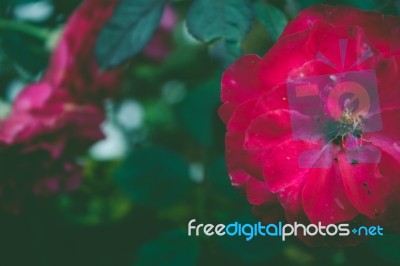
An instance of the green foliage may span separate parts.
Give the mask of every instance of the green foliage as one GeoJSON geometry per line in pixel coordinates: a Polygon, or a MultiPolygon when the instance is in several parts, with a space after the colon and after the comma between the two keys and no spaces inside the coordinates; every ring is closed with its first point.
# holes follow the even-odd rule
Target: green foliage
{"type": "Polygon", "coordinates": [[[219,41],[213,47],[211,53],[215,57],[219,59],[226,65],[231,63],[240,56],[240,45],[250,30],[252,25],[253,13],[250,3],[246,0],[195,0],[188,12],[187,25],[189,32],[197,39],[204,42],[208,42],[219,41]]]}
{"type": "Polygon", "coordinates": [[[400,255],[399,251],[400,235],[389,234],[387,235],[382,236],[384,237],[379,237],[373,238],[368,241],[368,244],[379,257],[383,258],[387,261],[389,261],[398,264],[400,263],[400,255]]]}
{"type": "Polygon", "coordinates": [[[242,54],[242,50],[239,43],[234,41],[230,41],[223,38],[213,43],[210,47],[210,53],[211,57],[215,58],[222,63],[225,68],[226,68],[239,58],[242,54]]]}
{"type": "Polygon", "coordinates": [[[385,1],[369,0],[345,0],[347,1],[341,0],[340,3],[343,4],[351,6],[365,10],[373,10],[379,7],[385,1]]]}
{"type": "MultiPolygon", "coordinates": [[[[221,157],[214,160],[208,165],[208,180],[212,186],[218,194],[220,196],[225,199],[229,199],[236,200],[235,202],[241,199],[243,201],[242,197],[235,188],[232,187],[227,171],[225,157],[221,157]]],[[[247,204],[247,202],[244,203],[247,204]]]]}
{"type": "Polygon", "coordinates": [[[236,236],[235,237],[223,236],[225,237],[218,238],[218,242],[221,246],[222,250],[231,256],[243,263],[249,264],[252,263],[259,263],[263,261],[270,260],[277,256],[281,251],[283,247],[281,240],[279,238],[257,237],[249,241],[246,241],[244,236],[240,237],[236,236]]]}
{"type": "Polygon", "coordinates": [[[196,38],[204,42],[209,42],[219,38],[224,38],[228,40],[236,41],[240,42],[246,35],[249,31],[251,26],[252,11],[249,2],[246,0],[195,0],[188,13],[187,24],[190,33],[196,38]]]}
{"type": "MultiPolygon", "coordinates": [[[[250,240],[246,240],[246,236],[230,236],[226,235],[216,239],[218,245],[222,252],[238,261],[242,264],[251,264],[273,259],[281,253],[284,246],[279,237],[257,236],[250,240]]],[[[226,224],[236,222],[243,224],[256,224],[258,221],[253,217],[248,208],[240,208],[237,206],[231,217],[227,217],[226,220],[218,220],[226,224]]]]}
{"type": "Polygon", "coordinates": [[[217,79],[213,79],[189,91],[187,96],[180,105],[178,109],[178,113],[182,123],[187,132],[201,145],[208,148],[212,146],[214,142],[213,127],[213,118],[216,114],[216,110],[219,103],[220,87],[220,81],[217,79]],[[199,99],[204,99],[200,101],[199,99]]]}
{"type": "Polygon", "coordinates": [[[192,186],[192,182],[189,178],[189,171],[188,166],[184,159],[179,155],[163,148],[153,147],[147,148],[140,148],[133,151],[122,164],[116,175],[116,181],[120,186],[121,190],[125,192],[133,201],[139,204],[156,208],[164,208],[183,201],[190,193],[192,186]]]}
{"type": "Polygon", "coordinates": [[[298,4],[302,8],[310,7],[310,6],[319,4],[324,3],[331,2],[328,0],[299,0],[297,1],[289,1],[291,6],[298,4]]]}
{"type": "Polygon", "coordinates": [[[125,195],[124,197],[112,178],[114,172],[119,165],[116,161],[100,163],[94,160],[85,160],[85,177],[78,191],[60,196],[57,202],[57,205],[62,216],[69,221],[80,224],[91,225],[107,224],[118,221],[126,216],[132,209],[131,201],[125,195]]]}
{"type": "Polygon", "coordinates": [[[176,123],[175,118],[173,114],[173,110],[171,110],[171,106],[161,101],[155,102],[147,102],[144,104],[145,114],[145,123],[149,130],[155,132],[165,132],[172,131],[176,127],[176,123]]]}
{"type": "Polygon", "coordinates": [[[183,265],[188,266],[195,265],[200,252],[200,244],[197,238],[192,238],[188,237],[186,232],[175,230],[177,231],[168,231],[155,240],[154,240],[143,245],[139,251],[139,256],[134,266],[161,265],[170,266],[183,265]]]}
{"type": "Polygon", "coordinates": [[[44,48],[44,44],[42,41],[33,39],[29,36],[22,34],[14,32],[3,32],[1,35],[2,39],[1,46],[3,50],[13,62],[14,62],[21,68],[26,71],[33,76],[35,74],[39,72],[44,69],[47,63],[48,58],[48,54],[44,48]],[[31,44],[26,48],[26,43],[31,44]],[[25,51],[22,54],[21,51],[25,51]]]}
{"type": "Polygon", "coordinates": [[[150,40],[153,34],[158,27],[166,0],[122,0],[117,6],[112,18],[102,30],[98,39],[95,51],[98,60],[101,67],[106,68],[114,67],[124,62],[141,51],[150,40]]]}
{"type": "Polygon", "coordinates": [[[41,1],[39,0],[4,0],[5,4],[15,4],[13,5],[22,4],[31,3],[41,1]]]}
{"type": "Polygon", "coordinates": [[[267,3],[258,2],[254,4],[255,13],[257,18],[262,25],[266,27],[269,34],[273,40],[273,41],[277,41],[286,25],[288,23],[287,19],[285,15],[281,10],[276,7],[272,5],[267,3]]]}

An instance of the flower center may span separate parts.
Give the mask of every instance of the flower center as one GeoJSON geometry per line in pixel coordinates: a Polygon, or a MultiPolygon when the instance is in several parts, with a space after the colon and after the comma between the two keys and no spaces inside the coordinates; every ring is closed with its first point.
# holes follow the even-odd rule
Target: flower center
{"type": "Polygon", "coordinates": [[[357,140],[361,141],[361,136],[363,132],[362,130],[363,122],[363,116],[352,112],[352,110],[346,107],[343,111],[342,115],[340,116],[338,120],[328,120],[325,125],[324,129],[327,141],[331,142],[337,145],[346,146],[346,142],[350,139],[357,142],[357,140]]]}

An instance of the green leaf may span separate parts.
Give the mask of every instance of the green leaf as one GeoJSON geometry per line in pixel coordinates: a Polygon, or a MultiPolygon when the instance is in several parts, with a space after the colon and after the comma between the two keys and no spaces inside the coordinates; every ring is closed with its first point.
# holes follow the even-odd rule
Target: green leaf
{"type": "Polygon", "coordinates": [[[376,254],[385,260],[390,261],[394,263],[400,263],[400,256],[398,244],[400,243],[400,236],[398,235],[383,235],[385,236],[381,236],[372,238],[367,242],[368,244],[376,254]]]}
{"type": "Polygon", "coordinates": [[[246,0],[195,0],[188,12],[187,25],[189,32],[196,38],[204,42],[209,42],[219,38],[224,38],[227,40],[232,41],[241,42],[250,30],[251,28],[253,15],[250,3],[246,0]]]}
{"type": "Polygon", "coordinates": [[[0,33],[1,41],[1,48],[6,55],[19,67],[25,71],[27,71],[29,75],[36,75],[45,68],[48,60],[48,54],[44,48],[43,42],[34,38],[25,35],[18,32],[8,31],[4,31],[0,33]]]}
{"type": "Polygon", "coordinates": [[[225,39],[220,39],[220,40],[214,43],[210,48],[210,55],[214,58],[221,62],[222,62],[223,66],[226,68],[238,59],[242,54],[242,50],[239,43],[235,42],[231,42],[225,39]]]}
{"type": "Polygon", "coordinates": [[[220,83],[219,79],[213,79],[203,84],[196,88],[192,89],[178,107],[178,115],[186,131],[201,145],[207,147],[211,147],[213,144],[213,116],[216,115],[216,111],[219,101],[220,87],[220,83]]]}
{"type": "Polygon", "coordinates": [[[398,1],[394,3],[394,8],[392,8],[392,11],[394,11],[395,15],[399,15],[400,13],[400,1],[399,3],[398,1]]]}
{"type": "Polygon", "coordinates": [[[112,17],[101,32],[98,38],[95,49],[96,56],[99,63],[102,68],[109,68],[119,65],[142,50],[150,40],[153,34],[159,25],[163,10],[166,0],[122,0],[117,6],[112,17]]]}
{"type": "Polygon", "coordinates": [[[377,8],[385,2],[387,1],[364,0],[340,0],[339,3],[341,4],[350,6],[358,8],[365,10],[372,10],[377,8]]]}
{"type": "Polygon", "coordinates": [[[195,265],[200,253],[200,246],[197,238],[193,236],[188,236],[186,232],[178,231],[169,231],[160,236],[159,238],[142,246],[139,252],[138,258],[135,264],[136,266],[149,265],[162,265],[166,266],[185,265],[189,266],[191,265],[195,265]]]}
{"type": "MultiPolygon", "coordinates": [[[[326,3],[326,1],[322,0],[298,0],[298,2],[302,8],[305,8],[310,6],[319,4],[324,3],[326,3]]],[[[295,5],[296,0],[289,0],[288,3],[288,4],[293,5],[295,5]]]]}
{"type": "Polygon", "coordinates": [[[250,4],[248,0],[195,0],[189,10],[186,24],[189,32],[197,39],[204,42],[212,42],[218,40],[210,48],[210,55],[220,61],[226,67],[235,61],[242,54],[241,47],[241,43],[251,28],[253,19],[253,12],[250,4]]]}
{"type": "Polygon", "coordinates": [[[284,13],[276,7],[270,4],[258,2],[254,4],[255,13],[257,18],[262,25],[266,27],[269,34],[271,38],[275,41],[277,41],[282,33],[288,22],[288,21],[284,13]]]}
{"type": "Polygon", "coordinates": [[[191,191],[193,183],[189,177],[189,170],[187,162],[177,154],[171,151],[161,148],[149,147],[138,149],[133,151],[122,164],[116,175],[116,180],[122,190],[131,198],[133,202],[158,209],[172,206],[185,200],[191,191]]]}

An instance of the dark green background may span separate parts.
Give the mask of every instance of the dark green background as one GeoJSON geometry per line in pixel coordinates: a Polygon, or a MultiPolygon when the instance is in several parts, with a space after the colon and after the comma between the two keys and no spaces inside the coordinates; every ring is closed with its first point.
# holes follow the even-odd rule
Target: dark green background
{"type": "MultiPolygon", "coordinates": [[[[398,265],[400,261],[400,237],[390,235],[374,238],[356,247],[340,248],[310,248],[294,237],[285,242],[272,238],[257,238],[247,243],[243,238],[187,237],[187,222],[195,217],[199,223],[229,223],[234,221],[253,222],[250,206],[242,195],[231,187],[224,164],[224,127],[216,112],[219,102],[219,83],[225,67],[245,52],[263,54],[273,45],[286,23],[305,7],[323,2],[318,0],[250,1],[255,10],[255,21],[250,21],[246,11],[236,18],[239,26],[233,26],[225,33],[216,27],[210,32],[202,31],[203,24],[212,17],[217,21],[230,13],[219,14],[219,10],[199,5],[200,10],[209,8],[209,13],[191,11],[192,0],[170,1],[180,19],[171,36],[175,47],[164,62],[153,62],[141,54],[135,55],[124,78],[124,84],[113,103],[109,120],[113,121],[113,114],[126,99],[134,100],[143,110],[143,123],[133,130],[116,125],[127,142],[129,152],[121,158],[99,160],[89,154],[85,159],[85,178],[80,189],[72,193],[49,198],[29,199],[24,205],[24,210],[19,216],[5,212],[0,213],[0,265],[31,265],[56,266],[85,265],[89,266],[152,265],[398,265]],[[194,42],[184,30],[184,19],[191,26],[192,34],[201,41],[194,42]]],[[[36,1],[32,0],[0,0],[0,93],[2,101],[7,101],[7,88],[16,79],[31,83],[46,67],[50,51],[45,47],[52,35],[39,35],[27,30],[16,30],[3,25],[4,20],[52,32],[62,25],[80,0],[53,0],[54,13],[41,22],[18,22],[12,12],[18,4],[36,1]]],[[[353,6],[368,10],[375,10],[388,14],[400,14],[400,1],[356,0],[326,2],[353,6]]],[[[210,6],[219,1],[209,0],[210,6]]]]}

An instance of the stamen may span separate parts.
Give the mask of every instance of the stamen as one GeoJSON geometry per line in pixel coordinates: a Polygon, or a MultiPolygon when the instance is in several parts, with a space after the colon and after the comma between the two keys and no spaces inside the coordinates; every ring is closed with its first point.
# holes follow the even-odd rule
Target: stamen
{"type": "Polygon", "coordinates": [[[346,107],[344,108],[343,113],[337,121],[328,121],[325,125],[326,139],[330,142],[337,145],[341,145],[347,149],[352,149],[360,147],[362,144],[362,133],[363,119],[362,115],[354,114],[350,108],[346,107]]]}

